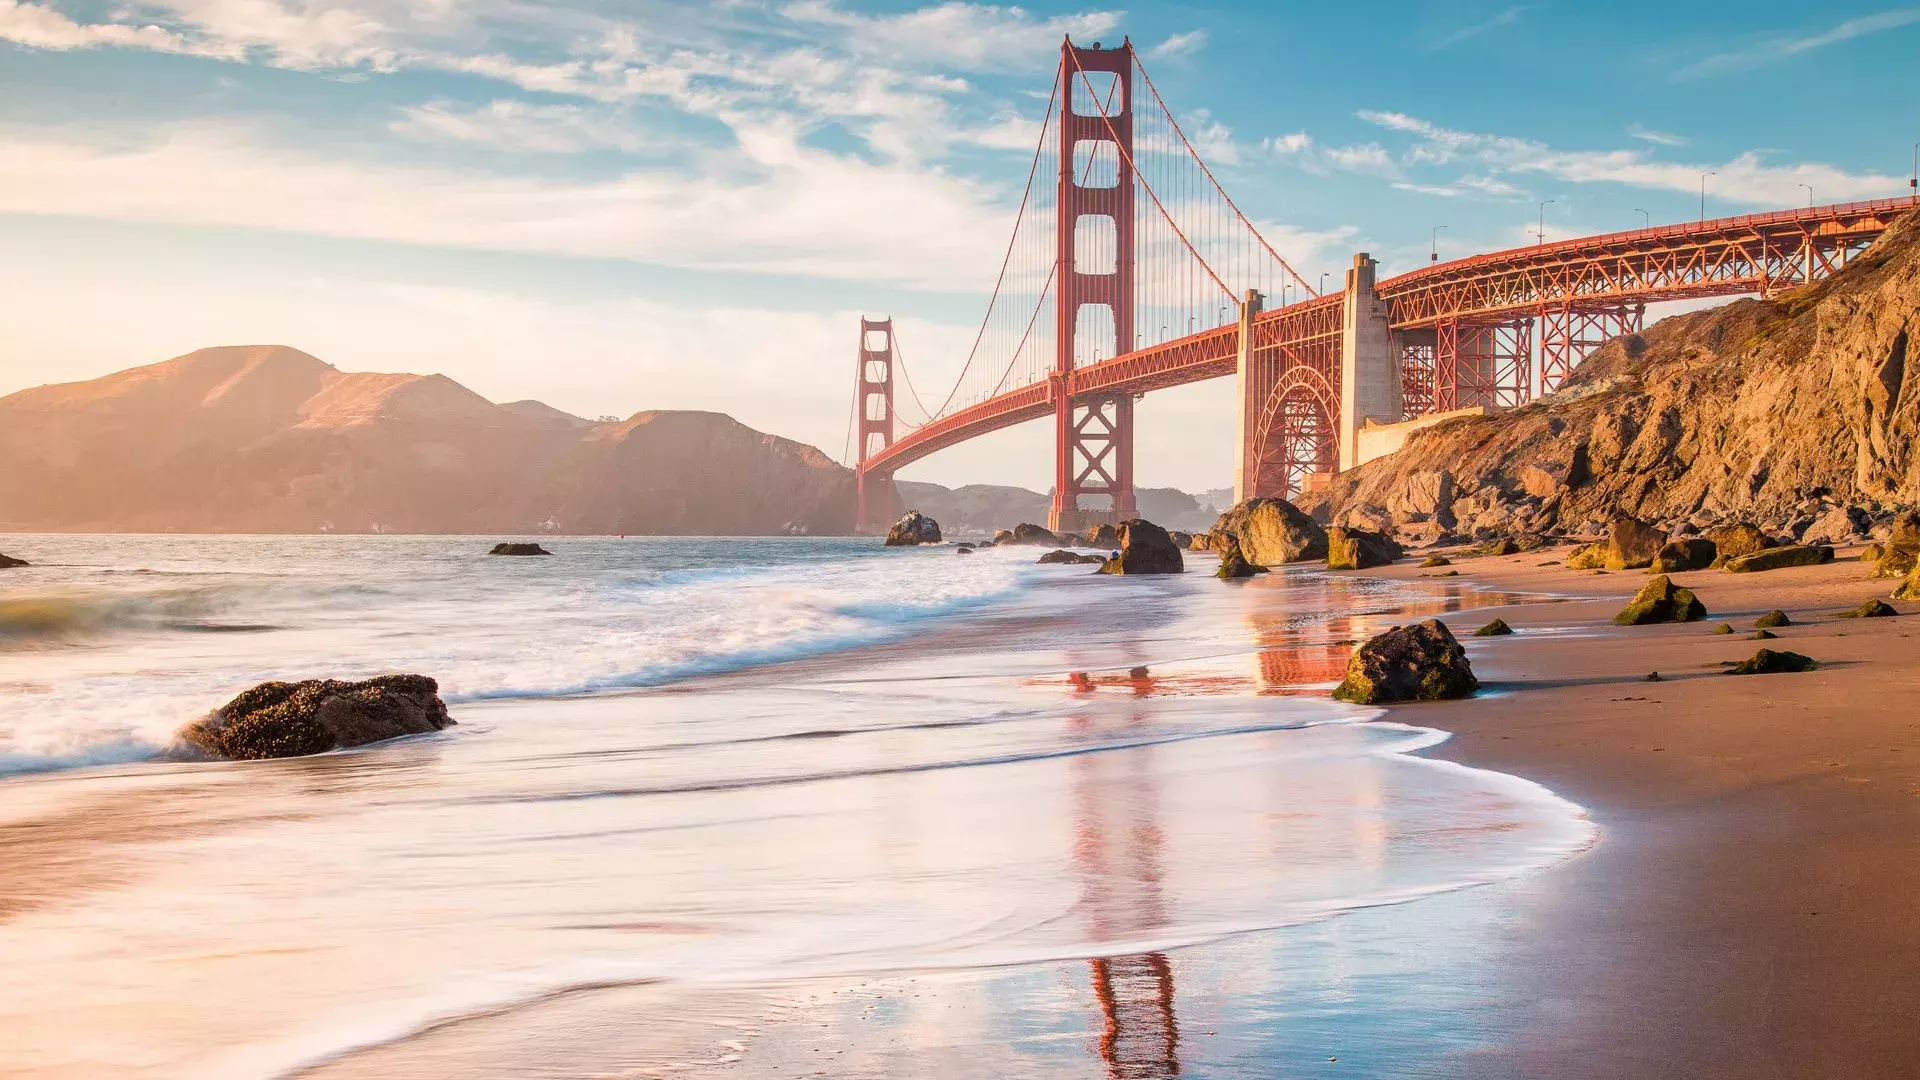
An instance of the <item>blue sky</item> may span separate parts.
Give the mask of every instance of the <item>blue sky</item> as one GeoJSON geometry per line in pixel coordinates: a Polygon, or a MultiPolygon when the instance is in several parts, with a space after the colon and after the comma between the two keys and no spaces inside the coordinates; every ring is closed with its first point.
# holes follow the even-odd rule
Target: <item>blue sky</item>
{"type": "MultiPolygon", "coordinates": [[[[924,4],[818,0],[529,4],[513,0],[0,1],[0,391],[100,374],[207,345],[267,341],[298,345],[348,370],[442,371],[498,401],[532,396],[590,417],[653,408],[710,408],[839,454],[844,440],[857,315],[893,313],[923,388],[956,371],[980,315],[1019,195],[1062,34],[1110,43],[1130,34],[1164,95],[1234,196],[1311,281],[1368,249],[1395,271],[1423,262],[1435,224],[1443,257],[1530,242],[1544,199],[1549,239],[1695,216],[1700,172],[1710,169],[1709,214],[1819,201],[1903,195],[1920,124],[1920,7],[1838,4],[924,4]]],[[[1151,395],[1141,406],[1140,481],[1201,489],[1230,480],[1230,387],[1209,384],[1151,395]]],[[[1047,484],[1046,425],[1032,425],[939,454],[909,471],[910,479],[1047,484]]]]}

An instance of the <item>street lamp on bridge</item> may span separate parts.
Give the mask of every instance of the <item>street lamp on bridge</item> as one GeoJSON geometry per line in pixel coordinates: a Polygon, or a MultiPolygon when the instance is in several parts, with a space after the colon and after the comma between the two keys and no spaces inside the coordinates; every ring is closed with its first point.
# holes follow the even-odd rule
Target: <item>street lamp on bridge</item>
{"type": "Polygon", "coordinates": [[[1634,208],[1635,212],[1639,212],[1643,214],[1643,228],[1650,228],[1650,213],[1646,210],[1642,208],[1634,208]]]}
{"type": "Polygon", "coordinates": [[[1920,142],[1915,142],[1913,150],[1914,156],[1912,177],[1909,182],[1913,200],[1920,204],[1920,142]]]}
{"type": "Polygon", "coordinates": [[[1548,199],[1540,203],[1538,232],[1536,233],[1538,245],[1543,247],[1544,243],[1544,209],[1546,205],[1556,202],[1558,200],[1548,199]]]}
{"type": "Polygon", "coordinates": [[[1433,227],[1430,236],[1430,263],[1437,263],[1438,259],[1437,252],[1437,232],[1449,227],[1445,225],[1437,225],[1433,227]]]}
{"type": "Polygon", "coordinates": [[[1796,185],[1800,186],[1808,192],[1808,205],[1810,209],[1814,207],[1814,191],[1811,185],[1801,182],[1796,185]]]}
{"type": "Polygon", "coordinates": [[[1717,175],[1717,171],[1709,171],[1701,173],[1700,184],[1700,208],[1699,221],[1704,224],[1705,216],[1705,205],[1707,178],[1717,175]]]}

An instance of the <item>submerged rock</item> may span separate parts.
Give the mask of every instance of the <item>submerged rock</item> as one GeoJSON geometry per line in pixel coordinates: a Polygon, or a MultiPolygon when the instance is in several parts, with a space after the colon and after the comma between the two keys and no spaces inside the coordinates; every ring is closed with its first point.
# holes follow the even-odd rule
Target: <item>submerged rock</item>
{"type": "Polygon", "coordinates": [[[1363,569],[1390,564],[1404,552],[1397,543],[1382,534],[1349,527],[1335,526],[1327,532],[1327,548],[1328,568],[1333,570],[1348,569],[1363,569]]]}
{"type": "Polygon", "coordinates": [[[9,556],[0,552],[0,569],[5,569],[28,566],[28,561],[9,556]]]}
{"type": "Polygon", "coordinates": [[[1824,546],[1814,547],[1798,545],[1786,545],[1766,549],[1728,560],[1724,564],[1724,570],[1735,573],[1760,572],[1787,567],[1813,565],[1831,562],[1833,558],[1833,548],[1824,546]]]}
{"type": "Polygon", "coordinates": [[[1643,586],[1625,609],[1611,620],[1620,625],[1642,625],[1665,622],[1688,622],[1703,619],[1708,611],[1691,590],[1675,585],[1667,575],[1659,575],[1643,586]]]}
{"type": "Polygon", "coordinates": [[[1336,699],[1363,704],[1372,704],[1416,700],[1441,700],[1471,696],[1479,687],[1464,650],[1444,624],[1433,618],[1411,626],[1392,628],[1368,640],[1352,656],[1343,682],[1332,692],[1336,699]]]}
{"type": "Polygon", "coordinates": [[[937,521],[914,510],[910,510],[890,528],[884,546],[911,546],[940,543],[943,537],[937,521]]]}
{"type": "Polygon", "coordinates": [[[313,680],[292,683],[276,681],[258,684],[205,717],[180,729],[178,742],[218,758],[241,760],[302,756],[368,744],[400,736],[438,731],[453,724],[432,677],[397,673],[363,681],[313,680]]]}
{"type": "Polygon", "coordinates": [[[1064,564],[1068,565],[1077,564],[1102,564],[1106,561],[1102,556],[1091,554],[1083,554],[1063,549],[1057,549],[1043,555],[1037,560],[1038,564],[1045,565],[1064,564]]]}
{"type": "Polygon", "coordinates": [[[553,554],[536,543],[524,542],[504,542],[495,545],[490,551],[489,555],[500,556],[545,556],[553,554]]]}
{"type": "Polygon", "coordinates": [[[1716,545],[1710,540],[1697,536],[1669,542],[1662,547],[1650,567],[1652,573],[1667,574],[1706,569],[1713,565],[1718,554],[1716,545]]]}
{"type": "Polygon", "coordinates": [[[1801,672],[1817,669],[1817,663],[1810,657],[1790,651],[1761,648],[1750,658],[1732,666],[1724,673],[1731,675],[1801,672]]]}
{"type": "Polygon", "coordinates": [[[1118,575],[1160,574],[1176,574],[1184,572],[1182,553],[1164,529],[1142,518],[1120,523],[1117,530],[1120,552],[1118,556],[1106,560],[1098,573],[1118,575]]]}

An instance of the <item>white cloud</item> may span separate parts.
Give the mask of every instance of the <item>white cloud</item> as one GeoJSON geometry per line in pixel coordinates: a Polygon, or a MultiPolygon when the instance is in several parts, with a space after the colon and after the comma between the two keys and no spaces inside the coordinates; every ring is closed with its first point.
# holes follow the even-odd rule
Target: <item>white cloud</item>
{"type": "Polygon", "coordinates": [[[1797,37],[1778,37],[1763,41],[1749,48],[1711,55],[1679,69],[1675,78],[1697,77],[1719,71],[1749,68],[1790,59],[1808,52],[1860,38],[1920,23],[1920,8],[1909,7],[1844,20],[1823,31],[1797,37]]]}
{"type": "Polygon", "coordinates": [[[1638,140],[1660,146],[1671,147],[1680,147],[1688,145],[1690,140],[1679,135],[1646,128],[1637,123],[1629,126],[1628,134],[1638,140]]]}
{"type": "Polygon", "coordinates": [[[0,136],[0,213],[73,214],[112,219],[259,228],[450,247],[631,259],[681,266],[889,281],[941,288],[978,288],[996,264],[1012,218],[983,185],[950,175],[828,154],[797,144],[791,131],[772,126],[747,132],[742,155],[710,160],[701,176],[638,171],[608,179],[564,180],[474,174],[439,168],[378,164],[260,145],[244,131],[220,125],[173,128],[141,146],[88,146],[60,136],[0,136]]]}
{"type": "Polygon", "coordinates": [[[964,70],[1026,70],[1058,49],[1063,36],[1071,36],[1080,44],[1089,44],[1102,35],[1112,35],[1121,22],[1119,11],[1099,11],[1038,19],[1020,7],[958,2],[954,0],[894,15],[870,15],[844,10],[831,0],[799,0],[779,8],[779,14],[794,22],[832,27],[845,31],[847,44],[855,52],[895,59],[940,64],[964,70]]]}
{"type": "Polygon", "coordinates": [[[1305,130],[1285,135],[1269,137],[1262,141],[1262,147],[1271,152],[1283,155],[1297,155],[1311,151],[1314,146],[1313,139],[1305,130]]]}
{"type": "Polygon", "coordinates": [[[1383,173],[1393,172],[1395,167],[1392,157],[1379,143],[1369,143],[1359,145],[1326,148],[1322,155],[1337,167],[1352,171],[1383,173]]]}
{"type": "Polygon", "coordinates": [[[1500,28],[1512,25],[1529,9],[1524,6],[1514,6],[1505,9],[1487,20],[1462,27],[1444,35],[1426,48],[1427,52],[1438,52],[1500,28]]]}
{"type": "Polygon", "coordinates": [[[1185,124],[1181,125],[1191,143],[1202,159],[1210,165],[1236,165],[1242,160],[1238,145],[1234,142],[1231,129],[1213,117],[1208,109],[1196,109],[1189,115],[1185,124]]]}
{"type": "Polygon", "coordinates": [[[219,52],[189,42],[181,36],[154,24],[109,23],[79,23],[49,6],[16,0],[0,0],[0,39],[26,47],[57,51],[103,47],[121,47],[173,53],[206,52],[213,55],[219,52]]]}
{"type": "Polygon", "coordinates": [[[1150,59],[1174,59],[1194,55],[1204,48],[1208,40],[1208,32],[1204,29],[1197,29],[1174,34],[1145,52],[1150,59]]]}
{"type": "Polygon", "coordinates": [[[631,152],[641,149],[643,141],[637,131],[613,117],[595,114],[580,106],[569,104],[537,105],[510,99],[497,99],[484,105],[470,107],[457,102],[442,100],[402,109],[402,117],[388,126],[397,133],[421,140],[467,143],[505,150],[547,153],[572,153],[594,148],[613,148],[631,152]]]}

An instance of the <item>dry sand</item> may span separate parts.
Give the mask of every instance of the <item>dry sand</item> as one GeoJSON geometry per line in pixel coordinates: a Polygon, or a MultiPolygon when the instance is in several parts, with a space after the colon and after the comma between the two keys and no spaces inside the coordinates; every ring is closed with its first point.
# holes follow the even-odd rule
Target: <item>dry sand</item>
{"type": "MultiPolygon", "coordinates": [[[[1607,620],[1646,579],[1643,571],[1603,575],[1539,565],[1551,553],[1459,560],[1460,582],[1578,597],[1571,603],[1494,609],[1521,633],[1470,646],[1487,692],[1474,701],[1396,708],[1392,717],[1457,733],[1439,755],[1528,777],[1592,808],[1605,833],[1597,848],[1518,892],[1505,983],[1513,1023],[1505,1046],[1477,1064],[1475,1074],[1533,1077],[1847,1077],[1920,1077],[1920,641],[1920,604],[1898,604],[1902,617],[1863,620],[1832,617],[1897,584],[1868,578],[1854,551],[1832,564],[1746,575],[1709,571],[1675,576],[1697,590],[1712,616],[1703,623],[1617,628],[1607,620]],[[1821,662],[1817,672],[1745,677],[1723,675],[1721,662],[1745,658],[1761,646],[1797,650],[1821,662]],[[1748,641],[1758,614],[1781,607],[1795,620],[1775,641],[1748,641]],[[1572,632],[1528,634],[1527,629],[1571,626],[1572,632]],[[1724,621],[1738,634],[1712,633],[1724,621]]],[[[1398,578],[1430,573],[1405,566],[1374,572],[1398,578]]]]}

